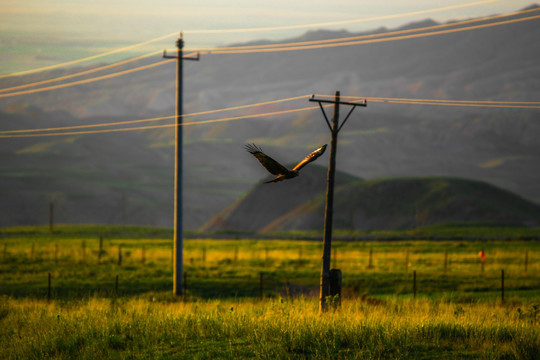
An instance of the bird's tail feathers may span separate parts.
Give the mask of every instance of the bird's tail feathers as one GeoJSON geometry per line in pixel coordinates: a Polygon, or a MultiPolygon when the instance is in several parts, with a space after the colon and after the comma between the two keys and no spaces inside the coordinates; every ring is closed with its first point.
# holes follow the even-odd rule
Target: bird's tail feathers
{"type": "Polygon", "coordinates": [[[284,177],[280,176],[277,176],[277,177],[271,180],[264,182],[265,183],[274,183],[279,182],[284,180],[284,177]]]}

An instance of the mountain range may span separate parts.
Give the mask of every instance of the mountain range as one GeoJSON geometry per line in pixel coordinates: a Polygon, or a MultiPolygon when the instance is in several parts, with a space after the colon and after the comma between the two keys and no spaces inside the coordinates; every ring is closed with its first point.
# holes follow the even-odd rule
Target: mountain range
{"type": "MultiPolygon", "coordinates": [[[[304,95],[302,99],[291,102],[185,119],[192,122],[241,115],[253,116],[242,120],[185,127],[184,166],[184,221],[186,229],[198,229],[225,208],[244,196],[266,173],[243,148],[242,144],[255,142],[277,159],[286,162],[300,159],[314,148],[329,141],[329,132],[319,109],[258,119],[255,114],[310,106],[308,93],[331,94],[338,89],[342,95],[453,100],[539,101],[540,97],[540,21],[533,20],[488,28],[414,39],[336,48],[253,54],[202,55],[200,62],[185,62],[184,111],[190,113],[304,95]]],[[[3,166],[0,181],[0,226],[47,223],[49,203],[55,203],[55,220],[66,223],[124,223],[164,226],[172,226],[173,153],[174,135],[171,127],[140,131],[49,137],[0,139],[0,160],[3,166]]],[[[484,182],[512,192],[531,202],[540,203],[540,135],[539,109],[433,106],[368,102],[367,108],[357,108],[340,134],[337,169],[367,181],[382,178],[439,177],[466,178],[484,182]]],[[[58,127],[133,120],[174,114],[175,65],[167,64],[153,69],[79,86],[21,96],[0,98],[0,120],[3,130],[58,127]]],[[[2,88],[41,80],[91,68],[77,67],[0,80],[2,88]]],[[[342,31],[317,30],[284,42],[306,41],[357,35],[342,31]]],[[[407,29],[434,25],[427,19],[401,27],[407,29]]],[[[136,64],[142,65],[160,60],[151,58],[136,64]]],[[[379,28],[368,33],[386,32],[390,29],[379,28]]],[[[327,160],[325,155],[317,162],[324,165],[327,160]]]]}

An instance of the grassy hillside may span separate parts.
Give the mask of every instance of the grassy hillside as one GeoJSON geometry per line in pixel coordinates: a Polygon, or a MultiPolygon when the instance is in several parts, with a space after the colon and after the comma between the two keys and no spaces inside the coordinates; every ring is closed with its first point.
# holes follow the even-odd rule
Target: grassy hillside
{"type": "MultiPolygon", "coordinates": [[[[412,229],[429,225],[449,223],[477,224],[503,226],[538,226],[540,222],[540,207],[506,191],[485,183],[462,179],[430,177],[431,178],[405,178],[359,181],[338,186],[335,193],[334,208],[334,228],[344,230],[373,230],[412,229]]],[[[237,209],[257,209],[257,214],[252,215],[266,220],[266,224],[259,224],[260,231],[311,230],[322,230],[324,222],[325,193],[311,193],[308,200],[296,206],[280,207],[280,199],[286,198],[286,194],[276,193],[261,202],[261,198],[270,190],[266,187],[260,184],[228,210],[225,219],[232,224],[238,224],[237,230],[241,230],[243,225],[250,223],[252,216],[237,209]],[[265,216],[266,211],[274,211],[277,207],[281,212],[277,215],[265,216]]]]}
{"type": "MultiPolygon", "coordinates": [[[[263,230],[270,223],[277,220],[284,214],[312,198],[325,192],[326,186],[326,168],[312,164],[302,169],[298,178],[278,183],[268,184],[261,182],[255,186],[243,196],[215,216],[201,228],[201,231],[225,231],[229,230],[255,232],[263,230]]],[[[336,176],[337,185],[343,185],[360,180],[356,177],[339,171],[336,176]]]]}

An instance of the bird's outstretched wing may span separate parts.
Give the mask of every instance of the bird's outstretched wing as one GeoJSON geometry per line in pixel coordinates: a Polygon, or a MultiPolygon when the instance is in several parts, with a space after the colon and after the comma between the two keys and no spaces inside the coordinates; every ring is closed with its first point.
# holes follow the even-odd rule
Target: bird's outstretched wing
{"type": "Polygon", "coordinates": [[[250,153],[257,158],[257,159],[271,174],[275,175],[279,175],[288,172],[288,169],[283,166],[273,159],[262,152],[262,149],[258,147],[254,144],[245,145],[246,150],[250,153]]]}
{"type": "Polygon", "coordinates": [[[311,162],[315,160],[319,157],[325,152],[327,145],[325,144],[314,151],[308,155],[291,170],[294,171],[298,171],[306,165],[311,162]]]}

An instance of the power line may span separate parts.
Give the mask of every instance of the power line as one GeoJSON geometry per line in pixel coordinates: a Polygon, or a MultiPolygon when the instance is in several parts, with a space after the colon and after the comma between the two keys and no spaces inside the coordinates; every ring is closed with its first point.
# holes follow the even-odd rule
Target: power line
{"type": "MultiPolygon", "coordinates": [[[[466,4],[450,6],[438,8],[398,14],[380,16],[368,18],[348,20],[311,24],[255,28],[219,29],[197,30],[185,30],[184,33],[197,34],[203,34],[241,32],[254,32],[276,30],[298,29],[305,28],[356,23],[397,18],[409,16],[456,9],[461,8],[475,6],[498,1],[500,0],[484,0],[466,4]]],[[[3,78],[17,76],[58,68],[83,62],[125,51],[170,37],[179,33],[175,32],[139,43],[79,59],[57,64],[29,70],[12,73],[8,74],[0,75],[0,79],[3,78]]]]}
{"type": "MultiPolygon", "coordinates": [[[[367,99],[371,101],[393,101],[416,102],[432,102],[441,103],[476,104],[494,104],[499,105],[510,104],[533,105],[540,105],[540,101],[534,101],[528,102],[522,101],[480,100],[456,100],[434,99],[403,98],[377,97],[353,96],[340,96],[343,98],[356,99],[360,100],[363,99],[367,99]]],[[[331,98],[332,95],[317,94],[316,96],[323,97],[331,98]]]]}
{"type": "Polygon", "coordinates": [[[327,26],[340,25],[373,21],[391,19],[402,17],[425,14],[430,13],[451,10],[485,4],[500,1],[498,0],[485,0],[466,4],[456,5],[432,9],[422,10],[404,13],[371,17],[367,18],[356,19],[339,21],[318,23],[312,24],[279,26],[270,27],[250,28],[222,29],[189,30],[184,31],[185,34],[204,34],[227,33],[256,32],[279,30],[299,29],[316,27],[327,26]]]}
{"type": "MultiPolygon", "coordinates": [[[[464,101],[448,100],[423,99],[389,98],[349,96],[342,96],[346,98],[360,100],[366,100],[372,102],[417,105],[448,106],[471,107],[481,107],[519,109],[540,109],[540,102],[482,101],[462,100],[464,101]],[[511,105],[513,104],[523,104],[521,105],[511,105]],[[533,104],[539,104],[535,107],[533,104]]],[[[171,124],[148,126],[114,129],[96,130],[72,132],[63,132],[40,134],[14,134],[12,133],[28,132],[62,130],[98,126],[121,125],[145,121],[151,121],[174,118],[176,116],[169,116],[158,118],[146,119],[115,123],[77,126],[71,127],[27,130],[0,131],[0,138],[22,138],[95,134],[155,129],[160,128],[175,127],[177,124],[171,124]]],[[[246,115],[216,119],[182,123],[181,126],[189,126],[232,121],[251,118],[279,115],[304,111],[319,108],[317,107],[307,107],[303,108],[273,112],[246,115]]],[[[298,97],[283,99],[231,108],[213,110],[206,112],[187,114],[184,116],[190,116],[206,114],[213,112],[229,110],[278,102],[282,101],[293,100],[307,96],[303,95],[298,97]]],[[[321,95],[317,94],[317,96],[330,98],[332,95],[321,95]]]]}
{"type": "Polygon", "coordinates": [[[4,78],[8,77],[17,76],[33,73],[57,68],[75,64],[95,59],[117,53],[122,52],[144,45],[161,40],[165,39],[174,35],[178,34],[178,31],[170,34],[165,35],[149,40],[135,44],[129,46],[116,49],[106,52],[75,60],[39,68],[8,74],[0,75],[0,78],[4,78]]]}
{"type": "MultiPolygon", "coordinates": [[[[403,104],[431,105],[446,106],[461,106],[490,107],[535,109],[540,107],[540,102],[508,101],[478,100],[455,100],[433,99],[403,98],[375,97],[353,96],[340,96],[343,98],[361,100],[365,99],[371,102],[381,102],[403,104]]],[[[126,125],[144,122],[150,122],[170,119],[174,119],[175,115],[167,116],[125,121],[83,125],[36,129],[32,129],[10,130],[0,131],[0,134],[31,133],[37,132],[56,131],[80,129],[96,127],[102,127],[126,125]]],[[[181,117],[190,117],[210,114],[220,112],[236,110],[296,100],[309,96],[307,95],[298,96],[268,101],[225,108],[185,114],[181,117]]],[[[319,97],[332,98],[332,95],[316,94],[319,97]]]]}
{"type": "MultiPolygon", "coordinates": [[[[170,119],[176,119],[175,114],[170,116],[157,117],[144,119],[115,122],[96,124],[81,125],[49,128],[37,129],[10,130],[0,131],[0,134],[8,134],[19,133],[38,132],[53,131],[68,130],[98,127],[116,126],[132,124],[136,123],[158,121],[170,119]]],[[[291,101],[307,97],[309,95],[303,95],[294,97],[262,102],[238,106],[219,109],[185,114],[181,115],[182,118],[203,115],[220,112],[236,110],[284,102],[291,101]]]]}
{"type": "Polygon", "coordinates": [[[126,64],[143,59],[147,57],[161,53],[161,51],[155,51],[150,53],[149,53],[133,58],[117,62],[111,63],[111,64],[95,68],[84,71],[66,75],[55,78],[40,81],[11,87],[9,88],[4,88],[0,89],[0,92],[4,92],[12,90],[16,90],[31,87],[50,83],[64,80],[80,76],[86,75],[126,64]]]}
{"type": "Polygon", "coordinates": [[[151,64],[118,72],[88,79],[76,81],[64,84],[60,84],[52,86],[42,88],[26,90],[4,94],[0,94],[0,98],[22,95],[30,94],[40,92],[47,91],[83,84],[116,77],[119,76],[159,66],[172,62],[174,60],[166,60],[151,64]]]}
{"type": "Polygon", "coordinates": [[[466,31],[497,26],[526,21],[540,18],[540,15],[530,17],[508,20],[494,23],[471,26],[454,29],[452,29],[415,34],[377,39],[355,41],[326,44],[276,48],[268,49],[262,48],[247,50],[217,50],[207,53],[218,54],[228,54],[251,53],[273,52],[292,51],[336,47],[358,45],[363,44],[385,42],[417,38],[439,35],[458,32],[466,31]]]}
{"type": "MultiPolygon", "coordinates": [[[[224,48],[215,48],[211,50],[206,50],[206,54],[228,54],[251,53],[269,52],[290,51],[325,48],[333,47],[358,45],[372,43],[386,42],[417,38],[478,29],[508,24],[525,21],[539,19],[540,15],[529,17],[509,20],[487,24],[478,25],[440,31],[435,31],[402,36],[386,37],[375,39],[335,43],[303,46],[291,46],[291,44],[280,44],[285,47],[275,48],[269,48],[243,49],[237,46],[236,50],[228,50],[224,48]]],[[[57,89],[111,78],[165,64],[166,62],[156,63],[132,69],[80,81],[42,88],[4,94],[0,94],[0,98],[22,95],[57,89]]],[[[425,29],[434,28],[439,26],[423,28],[425,29]]],[[[388,35],[392,33],[388,33],[380,36],[388,35]]],[[[334,41],[342,41],[340,38],[334,41]]],[[[328,40],[320,40],[322,43],[328,40]]]]}
{"type": "MultiPolygon", "coordinates": [[[[77,135],[97,134],[132,131],[156,129],[163,128],[174,127],[178,124],[165,124],[163,125],[159,125],[125,128],[117,129],[95,130],[75,132],[63,132],[43,134],[30,134],[0,135],[0,138],[20,138],[41,137],[77,135]]],[[[189,126],[232,121],[244,119],[262,117],[279,115],[304,111],[316,109],[320,107],[304,107],[306,108],[301,108],[281,111],[257,114],[253,114],[233,117],[224,118],[183,123],[179,126],[189,126]]]]}
{"type": "Polygon", "coordinates": [[[458,103],[436,102],[409,101],[401,100],[371,100],[371,102],[378,102],[400,104],[422,105],[443,106],[470,107],[479,107],[502,108],[530,109],[540,109],[540,105],[536,106],[530,105],[501,105],[481,103],[458,103]]]}
{"type": "Polygon", "coordinates": [[[437,29],[449,27],[453,27],[478,22],[482,22],[505,17],[510,17],[533,12],[540,11],[540,8],[536,8],[532,9],[506,14],[497,15],[449,23],[417,28],[371,34],[329,39],[298,42],[271,44],[254,45],[246,46],[231,46],[223,47],[201,48],[194,48],[189,50],[194,51],[200,51],[215,52],[231,50],[264,49],[269,48],[278,48],[305,45],[311,45],[336,42],[341,42],[380,37],[386,37],[392,35],[397,35],[437,29]]]}

